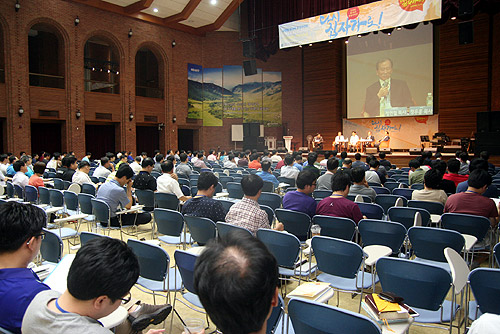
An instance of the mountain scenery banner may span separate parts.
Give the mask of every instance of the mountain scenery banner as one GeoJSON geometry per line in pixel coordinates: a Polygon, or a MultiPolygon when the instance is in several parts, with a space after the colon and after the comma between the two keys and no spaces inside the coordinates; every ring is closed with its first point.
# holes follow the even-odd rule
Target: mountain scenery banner
{"type": "Polygon", "coordinates": [[[200,65],[188,64],[188,118],[195,119],[203,119],[203,126],[223,126],[223,119],[234,118],[241,118],[243,123],[257,122],[269,127],[276,126],[281,126],[282,104],[281,95],[281,72],[264,72],[260,68],[254,76],[244,76],[243,67],[238,65],[225,65],[221,68],[204,68],[200,65]]]}

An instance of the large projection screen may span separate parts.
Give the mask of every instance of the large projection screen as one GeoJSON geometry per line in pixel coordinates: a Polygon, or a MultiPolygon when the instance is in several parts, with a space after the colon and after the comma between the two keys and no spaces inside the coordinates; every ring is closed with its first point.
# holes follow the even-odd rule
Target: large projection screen
{"type": "Polygon", "coordinates": [[[354,36],[349,38],[347,46],[347,118],[393,117],[431,115],[433,114],[433,36],[432,25],[419,24],[415,29],[396,29],[389,35],[381,32],[360,37],[354,36]]]}

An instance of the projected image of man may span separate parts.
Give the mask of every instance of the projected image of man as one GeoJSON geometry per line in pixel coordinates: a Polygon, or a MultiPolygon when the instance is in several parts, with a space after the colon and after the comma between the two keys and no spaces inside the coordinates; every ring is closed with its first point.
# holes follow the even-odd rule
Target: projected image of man
{"type": "Polygon", "coordinates": [[[415,104],[407,84],[405,81],[391,78],[393,70],[393,63],[391,59],[387,58],[378,61],[376,65],[376,72],[379,80],[367,88],[364,108],[363,113],[363,117],[370,117],[385,116],[384,112],[386,108],[399,107],[405,107],[414,106],[415,104]]]}

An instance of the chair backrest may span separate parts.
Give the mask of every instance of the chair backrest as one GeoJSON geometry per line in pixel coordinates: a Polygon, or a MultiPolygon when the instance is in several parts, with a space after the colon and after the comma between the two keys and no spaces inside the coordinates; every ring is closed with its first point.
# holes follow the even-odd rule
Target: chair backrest
{"type": "Polygon", "coordinates": [[[18,184],[14,184],[14,192],[15,196],[21,199],[24,199],[24,192],[23,188],[19,185],[18,184]]]}
{"type": "Polygon", "coordinates": [[[280,183],[286,183],[293,187],[295,187],[295,179],[291,178],[288,178],[281,176],[277,178],[280,183]]]}
{"type": "Polygon", "coordinates": [[[370,197],[365,195],[357,194],[354,198],[354,202],[363,203],[372,203],[372,201],[370,197]]]}
{"type": "Polygon", "coordinates": [[[312,219],[312,224],[318,224],[321,228],[321,236],[325,236],[351,241],[354,235],[356,228],[356,223],[352,220],[348,218],[336,217],[321,215],[315,215],[312,219]]]}
{"type": "Polygon", "coordinates": [[[272,224],[275,216],[274,211],[272,208],[266,205],[261,205],[263,204],[259,205],[261,209],[265,211],[268,216],[268,219],[271,226],[272,224]]]}
{"type": "Polygon", "coordinates": [[[78,195],[68,190],[65,190],[63,193],[64,201],[67,209],[70,210],[74,211],[78,211],[79,206],[78,203],[78,195]]]}
{"type": "Polygon", "coordinates": [[[498,243],[494,246],[493,253],[494,257],[495,257],[497,265],[498,266],[500,267],[500,243],[498,243]]]}
{"type": "Polygon", "coordinates": [[[63,180],[58,178],[54,178],[53,181],[54,184],[54,188],[60,190],[64,190],[64,185],[63,180]]]}
{"type": "Polygon", "coordinates": [[[460,253],[463,248],[465,241],[462,235],[455,231],[441,229],[428,227],[413,227],[408,230],[408,236],[413,249],[416,256],[420,258],[430,260],[442,262],[446,262],[446,259],[444,255],[444,249],[449,247],[460,253]]]}
{"type": "Polygon", "coordinates": [[[281,207],[282,203],[282,197],[279,195],[274,193],[268,192],[262,192],[261,195],[258,200],[258,203],[262,205],[266,205],[270,207],[274,210],[275,210],[281,207]]]}
{"type": "Polygon", "coordinates": [[[370,188],[374,189],[377,194],[385,194],[387,195],[391,193],[391,190],[385,187],[379,186],[373,186],[370,188]]]}
{"type": "Polygon", "coordinates": [[[291,210],[283,209],[276,209],[275,214],[279,222],[284,223],[284,228],[287,232],[291,233],[299,238],[299,240],[304,241],[308,238],[309,233],[311,224],[311,219],[308,215],[304,213],[291,210]]]}
{"type": "Polygon", "coordinates": [[[169,269],[170,258],[167,252],[162,248],[153,244],[133,239],[128,239],[127,244],[138,258],[140,270],[140,276],[151,280],[163,282],[169,269]]]}
{"type": "Polygon", "coordinates": [[[177,268],[178,267],[182,280],[184,287],[190,292],[195,294],[196,292],[194,286],[194,270],[197,256],[191,253],[185,251],[179,250],[174,251],[174,257],[177,268]]]}
{"type": "Polygon", "coordinates": [[[177,237],[181,235],[184,225],[184,218],[181,213],[175,210],[168,209],[162,208],[154,208],[154,220],[156,224],[159,233],[164,235],[175,236],[177,237]]]}
{"type": "Polygon", "coordinates": [[[31,203],[36,203],[38,200],[38,191],[36,187],[30,185],[26,185],[24,191],[25,189],[25,200],[31,203]]]}
{"type": "Polygon", "coordinates": [[[396,203],[399,198],[401,205],[398,206],[404,206],[404,201],[408,202],[406,198],[400,196],[387,194],[379,194],[381,195],[377,195],[375,199],[375,203],[381,206],[386,214],[390,207],[397,206],[396,203]]]}
{"type": "Polygon", "coordinates": [[[78,194],[81,192],[81,187],[80,185],[76,183],[72,183],[68,188],[67,190],[72,192],[78,194]]]}
{"type": "Polygon", "coordinates": [[[190,180],[185,178],[179,177],[178,180],[179,185],[187,185],[189,188],[191,185],[191,184],[190,180]]]}
{"type": "Polygon", "coordinates": [[[454,213],[446,213],[441,216],[441,221],[443,228],[456,231],[462,234],[467,234],[472,235],[476,237],[478,242],[481,242],[484,238],[489,230],[490,226],[490,222],[488,218],[480,216],[464,214],[454,213]]]}
{"type": "Polygon", "coordinates": [[[105,183],[106,182],[106,178],[104,177],[98,177],[99,182],[101,183],[105,183]]]}
{"type": "Polygon", "coordinates": [[[379,326],[372,320],[365,316],[357,313],[321,303],[300,298],[292,298],[288,305],[288,311],[293,327],[295,333],[300,334],[307,334],[311,333],[320,334],[338,334],[350,333],[379,334],[381,333],[379,326]]]}
{"type": "Polygon", "coordinates": [[[2,327],[0,327],[0,333],[3,334],[14,334],[14,333],[2,327]]]}
{"type": "Polygon", "coordinates": [[[422,183],[414,183],[416,184],[412,184],[410,187],[411,189],[416,190],[420,190],[424,189],[424,184],[422,183]]]}
{"type": "Polygon", "coordinates": [[[386,188],[389,189],[390,193],[391,192],[395,189],[399,187],[399,183],[397,182],[393,182],[389,181],[384,184],[385,189],[386,188]]]}
{"type": "Polygon", "coordinates": [[[379,220],[363,219],[358,224],[358,229],[361,235],[361,239],[363,243],[363,246],[376,245],[381,245],[389,247],[392,249],[393,254],[399,254],[401,248],[406,236],[407,230],[401,223],[379,220]]]}
{"type": "Polygon", "coordinates": [[[82,184],[81,187],[81,192],[84,193],[89,194],[93,196],[97,195],[96,194],[96,190],[94,186],[90,184],[82,184]]]}
{"type": "Polygon", "coordinates": [[[469,268],[467,264],[463,258],[456,251],[451,248],[447,247],[444,251],[445,257],[450,267],[454,289],[455,294],[460,293],[463,289],[466,286],[469,274],[469,268]]]}
{"type": "Polygon", "coordinates": [[[219,200],[223,207],[226,214],[227,214],[227,213],[231,207],[231,206],[235,204],[233,201],[223,199],[219,199],[219,200]]]}
{"type": "Polygon", "coordinates": [[[150,209],[151,211],[153,207],[154,209],[155,203],[155,196],[154,198],[155,193],[151,190],[147,189],[147,190],[136,189],[135,192],[136,197],[137,195],[138,203],[140,204],[145,206],[143,207],[150,209]]]}
{"type": "Polygon", "coordinates": [[[62,190],[67,190],[71,184],[71,182],[66,180],[63,180],[63,187],[64,189],[62,190]]]}
{"type": "Polygon", "coordinates": [[[345,278],[355,278],[360,268],[363,258],[363,251],[360,246],[353,242],[329,237],[315,236],[312,240],[311,244],[317,261],[318,269],[328,274],[345,278]]]}
{"type": "Polygon", "coordinates": [[[44,229],[45,234],[45,238],[43,239],[41,244],[40,251],[42,258],[46,261],[54,263],[58,263],[61,259],[63,254],[63,242],[59,235],[49,230],[44,229]]]}
{"type": "Polygon", "coordinates": [[[92,210],[93,214],[95,217],[96,222],[100,222],[105,224],[108,225],[110,224],[110,215],[111,213],[109,205],[105,202],[104,201],[92,198],[91,200],[92,206],[92,210]]]}
{"type": "Polygon", "coordinates": [[[393,195],[397,195],[402,196],[408,199],[409,200],[411,200],[412,194],[414,190],[415,189],[401,188],[395,188],[397,189],[393,189],[392,193],[393,195]]]}
{"type": "Polygon", "coordinates": [[[99,183],[99,181],[98,177],[93,176],[89,176],[92,182],[95,183],[99,183]]]}
{"type": "Polygon", "coordinates": [[[82,231],[80,234],[80,242],[82,246],[84,245],[91,240],[98,238],[109,238],[109,236],[92,232],[82,231]]]}
{"type": "Polygon", "coordinates": [[[272,182],[268,181],[264,181],[263,183],[262,192],[273,192],[274,190],[274,184],[272,182]]]}
{"type": "Polygon", "coordinates": [[[218,182],[215,188],[215,193],[218,194],[216,193],[221,193],[223,191],[223,187],[221,183],[219,182],[218,182]]]}
{"type": "Polygon", "coordinates": [[[204,245],[210,240],[216,237],[216,226],[214,222],[208,218],[192,216],[185,215],[184,219],[188,227],[191,234],[192,239],[200,245],[204,245]]]}
{"type": "MultiPolygon", "coordinates": [[[[175,194],[165,193],[155,192],[153,196],[153,202],[154,202],[153,206],[160,208],[174,210],[178,210],[179,204],[179,200],[175,194]]],[[[147,195],[148,204],[152,204],[149,202],[151,194],[147,194],[146,197],[147,195]]]]}
{"type": "Polygon", "coordinates": [[[38,188],[39,196],[39,203],[42,204],[50,205],[50,193],[48,188],[44,187],[40,187],[38,188]]]}
{"type": "Polygon", "coordinates": [[[276,331],[276,327],[278,324],[284,312],[283,311],[284,302],[282,297],[280,293],[278,296],[278,305],[274,307],[273,308],[270,316],[267,322],[266,334],[274,334],[276,331]]]}
{"type": "Polygon", "coordinates": [[[51,189],[49,190],[50,198],[50,202],[51,206],[56,207],[63,207],[64,205],[64,200],[63,193],[61,190],[55,189],[51,189]]]}
{"type": "Polygon", "coordinates": [[[234,178],[231,176],[224,175],[220,175],[219,177],[219,181],[226,190],[227,184],[229,182],[234,182],[234,178]]]}
{"type": "Polygon", "coordinates": [[[295,263],[299,257],[300,251],[300,241],[293,234],[267,229],[259,229],[256,234],[257,238],[263,242],[276,259],[279,266],[287,268],[294,268],[295,263]]]}
{"type": "Polygon", "coordinates": [[[6,181],[6,189],[7,195],[9,198],[13,198],[15,194],[14,188],[13,184],[10,181],[6,181]]]}
{"type": "Polygon", "coordinates": [[[232,231],[236,231],[236,230],[240,231],[244,231],[252,235],[252,233],[247,229],[246,228],[230,224],[223,222],[217,222],[216,225],[217,230],[219,238],[220,237],[225,237],[226,235],[232,231]]]}
{"type": "Polygon", "coordinates": [[[91,201],[94,197],[91,195],[83,193],[80,193],[77,195],[80,208],[80,211],[85,214],[92,215],[93,215],[93,212],[92,205],[91,201]]]}
{"type": "Polygon", "coordinates": [[[468,279],[474,296],[479,308],[482,313],[491,313],[500,315],[500,285],[497,283],[500,282],[500,269],[484,268],[477,268],[470,273],[468,279]]]}
{"type": "Polygon", "coordinates": [[[408,202],[408,207],[420,208],[425,209],[431,214],[442,215],[444,211],[444,205],[441,203],[437,202],[423,201],[415,200],[411,200],[409,201],[408,202]]]}
{"type": "Polygon", "coordinates": [[[422,220],[422,225],[427,226],[430,219],[430,213],[425,209],[402,207],[390,207],[387,213],[390,221],[398,222],[404,225],[408,229],[414,226],[414,221],[416,212],[420,212],[422,220]]]}
{"type": "Polygon", "coordinates": [[[198,190],[197,186],[191,186],[191,190],[190,188],[192,196],[196,196],[198,190]]]}
{"type": "Polygon", "coordinates": [[[381,257],[376,264],[377,271],[383,291],[390,291],[404,298],[404,302],[410,306],[433,311],[437,311],[440,307],[445,299],[450,288],[452,281],[451,275],[444,269],[437,266],[426,264],[404,259],[385,257],[381,257]]]}
{"type": "Polygon", "coordinates": [[[332,191],[328,190],[314,190],[313,192],[313,196],[316,200],[318,198],[322,199],[328,197],[332,195],[332,191]]]}
{"type": "Polygon", "coordinates": [[[241,183],[237,182],[227,182],[226,187],[227,185],[227,189],[230,198],[242,199],[244,195],[241,185],[241,183]]]}
{"type": "Polygon", "coordinates": [[[384,210],[380,205],[372,203],[362,203],[356,202],[356,203],[359,207],[361,211],[361,213],[369,219],[382,219],[384,215],[384,210]]]}

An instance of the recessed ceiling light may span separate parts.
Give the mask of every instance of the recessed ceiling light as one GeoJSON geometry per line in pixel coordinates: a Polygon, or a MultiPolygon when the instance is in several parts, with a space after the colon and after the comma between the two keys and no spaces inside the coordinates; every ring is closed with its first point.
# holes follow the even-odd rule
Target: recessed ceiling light
{"type": "Polygon", "coordinates": [[[158,9],[157,8],[153,8],[153,12],[157,13],[158,11],[158,9]]]}
{"type": "Polygon", "coordinates": [[[452,19],[450,20],[456,20],[456,17],[454,16],[450,18],[452,19]]]}
{"type": "Polygon", "coordinates": [[[216,5],[217,4],[217,0],[212,0],[210,1],[212,5],[216,5]]]}

